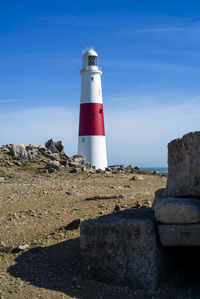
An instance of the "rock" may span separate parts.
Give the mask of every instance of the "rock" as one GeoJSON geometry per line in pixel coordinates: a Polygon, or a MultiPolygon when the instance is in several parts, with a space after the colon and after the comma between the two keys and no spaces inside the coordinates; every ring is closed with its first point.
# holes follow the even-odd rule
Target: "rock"
{"type": "Polygon", "coordinates": [[[59,162],[60,161],[48,161],[45,167],[46,170],[47,168],[49,172],[55,172],[53,171],[51,170],[56,170],[57,171],[61,170],[61,166],[59,162]]]}
{"type": "Polygon", "coordinates": [[[5,180],[5,178],[4,177],[0,177],[0,182],[4,182],[5,180]]]}
{"type": "Polygon", "coordinates": [[[136,180],[141,180],[139,181],[144,180],[143,177],[137,175],[136,178],[136,180]]]}
{"type": "Polygon", "coordinates": [[[73,195],[75,193],[68,191],[65,193],[68,195],[73,195]]]}
{"type": "Polygon", "coordinates": [[[133,208],[137,208],[137,209],[142,207],[142,204],[138,201],[137,200],[135,206],[131,207],[133,208]]]}
{"type": "Polygon", "coordinates": [[[43,145],[39,145],[38,148],[39,151],[42,152],[42,153],[47,151],[47,148],[43,145]]]}
{"type": "Polygon", "coordinates": [[[9,145],[2,145],[0,151],[6,153],[10,152],[10,147],[7,146],[9,145]]]}
{"type": "Polygon", "coordinates": [[[125,185],[122,187],[127,188],[132,188],[132,186],[130,185],[125,185]]]}
{"type": "Polygon", "coordinates": [[[192,132],[185,135],[181,138],[171,141],[168,145],[168,177],[167,186],[163,197],[200,197],[200,131],[192,132]]]}
{"type": "Polygon", "coordinates": [[[164,246],[200,246],[200,224],[169,224],[171,225],[165,224],[161,224],[163,225],[158,225],[158,230],[161,242],[164,246]]]}
{"type": "Polygon", "coordinates": [[[0,254],[2,254],[10,252],[12,250],[10,246],[6,246],[4,242],[1,242],[0,245],[0,254]]]}
{"type": "Polygon", "coordinates": [[[75,155],[71,157],[70,161],[69,166],[79,166],[84,165],[88,162],[86,162],[86,158],[83,156],[79,155],[75,155]]]}
{"type": "Polygon", "coordinates": [[[116,168],[112,168],[112,174],[118,174],[118,170],[116,168]]]}
{"type": "Polygon", "coordinates": [[[96,196],[85,198],[86,201],[94,200],[109,199],[121,199],[125,197],[122,195],[98,195],[96,196]]]}
{"type": "Polygon", "coordinates": [[[41,169],[40,168],[39,173],[42,173],[45,174],[50,172],[46,169],[41,169]]]}
{"type": "Polygon", "coordinates": [[[200,223],[200,199],[190,198],[165,198],[159,201],[158,201],[154,208],[155,216],[157,220],[161,223],[171,224],[176,223],[200,223]]]}
{"type": "Polygon", "coordinates": [[[149,295],[153,292],[164,275],[163,256],[163,249],[158,240],[157,231],[155,227],[153,212],[149,209],[140,209],[138,210],[132,210],[120,211],[117,213],[91,220],[83,221],[80,228],[80,243],[83,268],[86,277],[129,286],[134,289],[145,289],[149,295]]]}
{"type": "Polygon", "coordinates": [[[89,168],[91,169],[88,169],[87,173],[90,174],[95,174],[96,172],[94,168],[89,168]]]}
{"type": "Polygon", "coordinates": [[[14,164],[17,166],[22,166],[22,162],[20,161],[14,161],[14,164]]]}
{"type": "Polygon", "coordinates": [[[134,175],[130,180],[143,180],[143,178],[142,177],[137,175],[138,176],[134,175]]]}
{"type": "Polygon", "coordinates": [[[125,169],[127,172],[133,173],[134,171],[134,169],[131,165],[130,163],[125,169]]]}
{"type": "Polygon", "coordinates": [[[54,168],[49,168],[48,171],[50,173],[54,173],[58,172],[58,170],[54,168]]]}
{"type": "Polygon", "coordinates": [[[27,244],[23,244],[25,245],[21,245],[13,249],[12,252],[13,254],[17,253],[21,251],[24,251],[29,248],[29,245],[27,244]]]}
{"type": "Polygon", "coordinates": [[[75,167],[71,169],[70,172],[71,173],[76,173],[77,174],[81,172],[81,168],[79,167],[75,167]]]}
{"type": "Polygon", "coordinates": [[[37,146],[34,144],[28,144],[30,145],[26,146],[26,150],[29,151],[29,150],[33,150],[37,149],[37,146]]]}
{"type": "Polygon", "coordinates": [[[24,160],[28,159],[28,153],[26,149],[26,146],[23,144],[19,144],[21,145],[13,145],[13,146],[10,151],[11,156],[17,159],[23,159],[21,160],[26,159],[24,160]]]}
{"type": "Polygon", "coordinates": [[[121,208],[119,204],[116,204],[114,208],[115,213],[116,212],[121,210],[121,208]]]}
{"type": "Polygon", "coordinates": [[[75,230],[79,228],[81,221],[80,219],[76,219],[74,220],[63,228],[65,228],[65,230],[75,230]]]}
{"type": "Polygon", "coordinates": [[[69,165],[69,161],[65,160],[64,161],[60,161],[60,164],[64,166],[65,167],[67,167],[69,165]]]}
{"type": "Polygon", "coordinates": [[[53,139],[48,140],[45,144],[45,147],[53,153],[65,153],[64,150],[64,146],[62,142],[62,141],[55,142],[53,139]]]}
{"type": "Polygon", "coordinates": [[[24,250],[30,247],[29,246],[28,244],[26,244],[18,246],[19,251],[20,250],[24,250]]]}

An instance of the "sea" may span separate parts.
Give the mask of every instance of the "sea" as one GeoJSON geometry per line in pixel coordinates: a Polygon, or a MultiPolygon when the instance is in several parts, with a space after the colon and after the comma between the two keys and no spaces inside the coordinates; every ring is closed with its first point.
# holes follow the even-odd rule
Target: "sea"
{"type": "Polygon", "coordinates": [[[139,169],[150,171],[152,172],[155,171],[160,174],[164,173],[168,173],[168,168],[166,167],[142,167],[139,169]]]}

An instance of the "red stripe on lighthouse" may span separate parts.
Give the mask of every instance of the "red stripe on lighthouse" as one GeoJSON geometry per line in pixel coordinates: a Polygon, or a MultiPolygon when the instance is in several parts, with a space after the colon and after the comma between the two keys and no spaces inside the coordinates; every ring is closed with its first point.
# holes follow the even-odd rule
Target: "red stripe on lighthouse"
{"type": "Polygon", "coordinates": [[[83,136],[98,135],[105,136],[104,122],[103,109],[103,104],[97,103],[85,103],[80,105],[80,109],[79,128],[79,136],[83,136]]]}

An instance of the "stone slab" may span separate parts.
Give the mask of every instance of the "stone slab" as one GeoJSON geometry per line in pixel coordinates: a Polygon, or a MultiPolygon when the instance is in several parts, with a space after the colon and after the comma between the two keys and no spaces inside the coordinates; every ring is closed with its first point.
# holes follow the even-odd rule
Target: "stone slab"
{"type": "Polygon", "coordinates": [[[161,198],[161,199],[157,201],[154,205],[154,210],[156,219],[161,223],[171,224],[176,223],[200,223],[200,199],[190,198],[161,198]]]}
{"type": "Polygon", "coordinates": [[[162,225],[158,225],[158,230],[161,242],[164,246],[200,246],[200,224],[174,224],[170,225],[164,224],[162,225]]]}
{"type": "Polygon", "coordinates": [[[88,278],[97,279],[108,282],[113,282],[119,284],[127,285],[135,289],[144,289],[148,293],[153,292],[164,275],[165,268],[163,265],[164,260],[163,256],[164,252],[159,240],[152,209],[145,208],[122,211],[115,214],[101,217],[97,219],[88,220],[81,223],[80,232],[80,242],[84,273],[88,278]]]}
{"type": "Polygon", "coordinates": [[[164,197],[200,197],[200,131],[192,132],[185,135],[181,138],[171,141],[168,145],[168,177],[167,186],[165,192],[164,197]]]}

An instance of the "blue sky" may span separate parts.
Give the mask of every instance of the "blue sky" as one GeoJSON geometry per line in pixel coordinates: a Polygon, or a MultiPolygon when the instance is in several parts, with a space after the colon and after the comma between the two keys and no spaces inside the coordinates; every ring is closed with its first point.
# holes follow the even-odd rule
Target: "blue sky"
{"type": "Polygon", "coordinates": [[[86,1],[18,0],[0,0],[0,144],[11,143],[43,143],[49,138],[64,141],[66,151],[71,155],[76,154],[77,144],[80,92],[80,81],[81,51],[88,46],[93,46],[99,55],[99,62],[103,69],[102,82],[108,156],[109,164],[122,163],[143,166],[167,166],[167,143],[171,140],[191,131],[199,130],[200,106],[200,0],[184,1],[129,0],[119,1],[86,1]]]}

